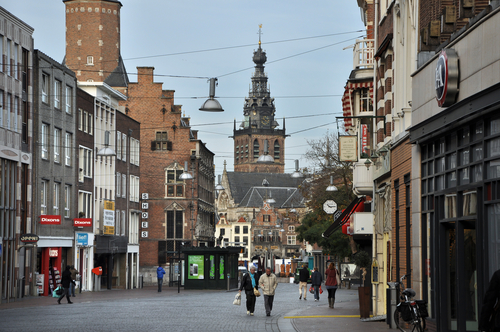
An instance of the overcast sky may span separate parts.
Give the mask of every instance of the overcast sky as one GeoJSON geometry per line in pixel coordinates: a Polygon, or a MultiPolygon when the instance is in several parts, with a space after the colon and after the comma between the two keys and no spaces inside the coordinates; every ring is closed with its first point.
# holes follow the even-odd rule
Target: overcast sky
{"type": "MultiPolygon", "coordinates": [[[[353,65],[353,49],[348,47],[365,34],[356,0],[274,1],[252,0],[123,0],[121,11],[121,53],[131,82],[137,82],[137,66],[155,66],[155,82],[163,82],[163,89],[175,90],[174,100],[190,118],[194,129],[200,130],[198,136],[215,155],[216,174],[221,174],[225,159],[229,171],[233,171],[233,142],[231,138],[234,118],[239,126],[242,119],[244,98],[248,95],[252,75],[254,71],[253,52],[258,46],[259,24],[262,24],[262,48],[268,53],[265,68],[269,81],[271,96],[275,98],[276,116],[281,130],[282,118],[286,117],[286,130],[291,136],[285,140],[286,173],[294,172],[294,159],[299,159],[301,168],[310,164],[303,155],[308,148],[306,140],[317,139],[325,135],[328,130],[337,132],[336,116],[342,116],[341,95],[353,65]],[[224,109],[224,113],[208,113],[197,110],[208,96],[209,86],[206,79],[201,77],[218,77],[216,96],[224,109]]],[[[65,53],[65,6],[62,0],[7,0],[2,6],[35,29],[34,35],[35,47],[61,63],[65,53]]]]}

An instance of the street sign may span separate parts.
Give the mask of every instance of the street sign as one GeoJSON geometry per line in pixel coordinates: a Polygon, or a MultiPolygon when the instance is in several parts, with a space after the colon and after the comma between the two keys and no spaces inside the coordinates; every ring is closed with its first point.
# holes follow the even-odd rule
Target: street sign
{"type": "Polygon", "coordinates": [[[148,231],[141,231],[141,237],[143,238],[147,238],[148,236],[148,231]]]}
{"type": "Polygon", "coordinates": [[[147,210],[149,207],[149,203],[145,202],[144,201],[141,205],[141,208],[147,210]]]}
{"type": "Polygon", "coordinates": [[[142,193],[141,195],[141,199],[144,200],[150,199],[149,198],[149,194],[147,193],[142,193]]]}
{"type": "Polygon", "coordinates": [[[144,219],[148,219],[148,212],[142,212],[142,218],[144,219]]]}

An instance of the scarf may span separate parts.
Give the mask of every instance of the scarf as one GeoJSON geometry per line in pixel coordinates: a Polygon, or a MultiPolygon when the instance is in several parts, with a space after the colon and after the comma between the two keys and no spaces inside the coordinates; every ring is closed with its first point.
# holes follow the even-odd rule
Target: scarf
{"type": "Polygon", "coordinates": [[[252,283],[252,287],[255,288],[256,286],[255,277],[254,277],[255,275],[251,273],[250,274],[250,275],[252,283]]]}

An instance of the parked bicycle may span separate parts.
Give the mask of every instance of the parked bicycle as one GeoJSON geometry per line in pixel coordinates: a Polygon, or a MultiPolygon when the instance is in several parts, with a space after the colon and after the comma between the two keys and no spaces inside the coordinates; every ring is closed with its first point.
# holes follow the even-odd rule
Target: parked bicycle
{"type": "Polygon", "coordinates": [[[425,328],[425,318],[428,317],[427,304],[425,300],[413,300],[416,294],[414,290],[410,288],[406,288],[401,293],[401,286],[403,285],[403,281],[409,275],[403,275],[398,283],[396,281],[396,288],[398,296],[400,300],[394,313],[394,322],[401,332],[423,332],[425,328]]]}

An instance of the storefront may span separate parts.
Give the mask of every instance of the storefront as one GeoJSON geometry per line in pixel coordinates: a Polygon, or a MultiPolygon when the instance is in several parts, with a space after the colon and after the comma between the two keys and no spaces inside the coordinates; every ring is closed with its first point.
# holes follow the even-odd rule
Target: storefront
{"type": "Polygon", "coordinates": [[[51,295],[53,290],[57,287],[60,282],[63,269],[67,266],[68,258],[71,257],[73,238],[49,238],[40,236],[37,253],[37,265],[36,286],[38,290],[38,295],[48,296],[51,295]]]}
{"type": "Polygon", "coordinates": [[[498,8],[450,42],[442,52],[431,59],[414,74],[412,127],[410,133],[410,142],[414,144],[412,179],[419,181],[420,186],[414,186],[412,224],[421,227],[421,250],[420,254],[422,295],[428,301],[431,315],[427,323],[430,331],[477,331],[482,299],[492,273],[500,268],[499,250],[500,194],[500,77],[495,69],[500,61],[500,53],[490,48],[498,44],[497,26],[500,21],[498,8]]]}
{"type": "Polygon", "coordinates": [[[80,232],[76,231],[75,234],[75,242],[76,248],[75,267],[80,274],[79,280],[77,282],[77,287],[81,287],[81,291],[92,291],[93,287],[93,278],[91,272],[93,265],[94,249],[93,251],[94,239],[94,233],[80,232]]]}

